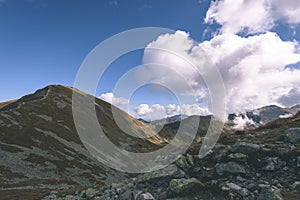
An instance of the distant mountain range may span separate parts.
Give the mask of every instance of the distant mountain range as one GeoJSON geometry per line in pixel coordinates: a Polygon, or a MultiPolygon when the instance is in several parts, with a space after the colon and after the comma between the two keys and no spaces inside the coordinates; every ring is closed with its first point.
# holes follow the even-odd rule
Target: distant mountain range
{"type": "Polygon", "coordinates": [[[264,106],[264,107],[252,110],[246,111],[230,114],[228,116],[228,122],[240,129],[247,127],[257,127],[280,118],[286,118],[294,116],[298,111],[298,109],[297,111],[298,106],[296,106],[289,108],[284,108],[274,105],[270,105],[268,106],[264,106]]]}
{"type": "MultiPolygon", "coordinates": [[[[16,100],[0,103],[0,154],[1,158],[0,167],[0,199],[39,199],[47,195],[52,191],[64,191],[64,193],[74,193],[90,186],[104,187],[132,181],[136,175],[117,171],[110,168],[97,161],[84,147],[75,128],[72,112],[72,93],[74,92],[82,97],[91,96],[74,88],[57,85],[51,85],[16,100]]],[[[197,135],[189,152],[196,154],[210,124],[211,116],[191,116],[179,115],[149,123],[145,121],[136,119],[124,112],[116,108],[116,114],[121,118],[133,135],[140,134],[148,136],[144,138],[139,138],[126,134],[114,121],[110,104],[92,96],[95,100],[95,107],[98,119],[107,137],[117,146],[131,152],[145,152],[157,150],[170,142],[178,130],[181,120],[187,122],[190,128],[198,127],[197,135]],[[155,125],[160,125],[165,124],[158,134],[154,134],[155,125]],[[191,123],[193,117],[199,117],[199,124],[191,123]]],[[[229,122],[225,124],[220,140],[225,144],[232,144],[240,136],[235,134],[236,130],[233,129],[238,118],[247,119],[253,122],[255,126],[261,126],[260,130],[266,127],[266,129],[272,128],[272,134],[282,135],[284,130],[298,125],[299,117],[296,115],[299,105],[289,108],[281,108],[277,106],[268,106],[255,110],[228,115],[229,122]],[[291,116],[295,118],[285,118],[291,116]]],[[[161,183],[161,199],[175,194],[170,193],[168,184],[174,174],[167,177],[164,173],[150,175],[156,177],[157,184],[161,183]],[[158,178],[164,176],[163,180],[158,178]]],[[[167,170],[173,173],[178,172],[173,163],[167,170]]],[[[88,120],[90,115],[82,108],[81,114],[88,120]]],[[[210,163],[218,160],[213,157],[213,161],[208,161],[206,168],[211,168],[210,163]]],[[[257,138],[261,137],[268,142],[268,138],[263,135],[258,135],[257,138]]],[[[146,189],[151,191],[158,186],[154,185],[146,189]]],[[[249,136],[249,141],[256,142],[253,138],[249,136]]],[[[273,135],[272,138],[281,139],[273,135]]],[[[90,199],[84,197],[77,199],[90,199]]],[[[145,187],[149,183],[143,183],[145,187]]],[[[206,176],[205,180],[211,179],[206,176]]],[[[189,178],[190,175],[183,175],[189,178]]],[[[266,132],[258,131],[264,134],[266,132]]]]}
{"type": "MultiPolygon", "coordinates": [[[[275,120],[281,118],[286,118],[294,116],[299,110],[300,112],[300,105],[295,105],[290,108],[283,108],[279,106],[273,105],[268,105],[270,106],[265,106],[257,109],[245,111],[229,114],[227,124],[231,126],[238,128],[236,129],[250,128],[254,128],[275,120]],[[242,125],[243,126],[238,126],[238,125],[242,125]]],[[[159,125],[167,124],[171,124],[177,122],[179,122],[189,117],[190,116],[184,115],[174,115],[176,116],[171,116],[164,119],[156,120],[152,121],[148,121],[141,119],[137,119],[145,123],[149,123],[159,125]]]]}
{"type": "Polygon", "coordinates": [[[168,124],[176,122],[180,122],[180,121],[189,117],[190,116],[184,115],[173,115],[175,116],[165,117],[167,118],[151,121],[147,121],[143,119],[137,119],[146,123],[150,123],[158,125],[168,124]]]}

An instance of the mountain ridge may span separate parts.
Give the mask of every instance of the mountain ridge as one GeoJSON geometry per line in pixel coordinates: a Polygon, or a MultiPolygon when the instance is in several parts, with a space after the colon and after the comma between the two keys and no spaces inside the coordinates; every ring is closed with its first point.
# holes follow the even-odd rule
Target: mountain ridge
{"type": "MultiPolygon", "coordinates": [[[[88,192],[84,190],[92,186],[100,188],[97,192],[99,198],[106,199],[118,189],[121,199],[125,199],[126,190],[130,191],[146,189],[158,199],[177,196],[174,189],[170,188],[169,183],[174,179],[188,179],[193,176],[192,181],[196,181],[199,191],[206,190],[203,194],[198,194],[196,189],[190,189],[187,195],[193,195],[200,198],[213,198],[209,192],[216,190],[219,195],[231,196],[223,191],[224,184],[223,179],[233,182],[236,176],[219,178],[218,173],[227,162],[236,162],[246,167],[245,172],[252,176],[263,171],[253,163],[259,163],[263,167],[265,159],[273,159],[274,155],[285,162],[291,173],[286,173],[283,168],[278,168],[279,180],[284,187],[282,192],[295,191],[289,185],[293,184],[296,168],[297,152],[300,152],[297,132],[293,129],[300,126],[299,113],[289,118],[277,119],[252,130],[236,131],[226,124],[217,144],[208,156],[201,160],[197,156],[207,130],[210,124],[211,116],[192,116],[200,119],[198,124],[189,123],[189,118],[183,119],[190,126],[190,130],[198,126],[197,137],[184,155],[187,159],[192,155],[195,164],[191,167],[185,166],[187,161],[177,161],[161,171],[140,175],[121,172],[112,169],[104,165],[94,158],[86,149],[82,143],[75,127],[72,115],[72,93],[77,91],[79,95],[90,95],[71,87],[56,85],[51,85],[11,102],[0,108],[0,155],[2,159],[0,166],[0,189],[3,199],[19,199],[21,194],[26,199],[40,199],[53,191],[67,200],[66,194],[73,194],[74,198],[85,199],[88,192]],[[237,142],[245,142],[270,148],[270,152],[263,150],[253,157],[249,154],[249,160],[229,157],[241,155],[231,155],[228,149],[237,142]],[[124,183],[134,185],[135,189],[130,186],[119,187],[124,183]],[[211,186],[210,181],[217,180],[217,185],[211,186]],[[264,162],[255,160],[258,156],[264,162]],[[288,177],[283,179],[280,174],[288,177]],[[199,179],[204,184],[198,184],[199,179]],[[285,132],[289,130],[293,132],[285,132]]],[[[180,120],[165,125],[157,135],[153,135],[151,126],[134,118],[126,113],[116,108],[117,115],[125,121],[132,133],[143,134],[150,137],[142,138],[137,138],[127,134],[114,122],[111,109],[112,105],[92,96],[95,100],[95,108],[98,119],[107,137],[120,148],[134,152],[148,152],[161,148],[173,139],[180,125],[180,120]]],[[[250,198],[259,196],[247,188],[250,198]]],[[[247,179],[246,184],[255,184],[258,188],[258,183],[247,179]]],[[[275,177],[266,173],[264,179],[268,180],[275,177]]],[[[88,118],[89,114],[82,109],[82,114],[88,118]]],[[[59,199],[59,196],[52,198],[47,199],[59,199]]],[[[91,199],[98,196],[94,194],[91,199]]],[[[192,161],[188,161],[191,165],[192,161]]]]}
{"type": "MultiPolygon", "coordinates": [[[[101,185],[114,180],[119,180],[129,175],[115,171],[99,163],[84,147],[77,133],[72,116],[72,92],[78,92],[72,88],[58,85],[51,85],[39,90],[32,94],[23,97],[6,105],[0,109],[0,138],[1,170],[0,183],[1,191],[11,192],[10,195],[16,191],[28,189],[66,189],[96,183],[101,185]]],[[[95,99],[98,112],[99,121],[103,120],[104,128],[109,132],[108,137],[116,144],[122,145],[126,143],[125,149],[137,149],[140,145],[145,149],[154,147],[162,142],[155,136],[149,139],[144,139],[136,140],[132,136],[125,137],[121,130],[111,121],[112,117],[110,113],[111,105],[99,99],[95,99]]],[[[135,120],[122,111],[116,110],[121,114],[128,117],[128,121],[135,120]]],[[[88,95],[87,93],[80,92],[80,95],[88,95]]],[[[133,127],[138,125],[132,124],[133,127]]]]}

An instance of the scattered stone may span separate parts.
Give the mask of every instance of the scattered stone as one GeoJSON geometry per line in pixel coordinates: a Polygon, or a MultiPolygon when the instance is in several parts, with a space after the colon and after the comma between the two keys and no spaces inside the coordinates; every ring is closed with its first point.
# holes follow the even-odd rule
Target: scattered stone
{"type": "Polygon", "coordinates": [[[253,183],[251,183],[246,186],[248,190],[255,191],[257,189],[257,185],[253,183]]]}
{"type": "Polygon", "coordinates": [[[55,194],[51,194],[47,196],[42,199],[43,200],[54,200],[58,199],[58,196],[55,194]]]}
{"type": "Polygon", "coordinates": [[[88,188],[85,192],[87,198],[91,198],[100,193],[99,192],[99,191],[93,188],[88,188]]]}
{"type": "Polygon", "coordinates": [[[122,195],[121,197],[124,199],[129,200],[133,200],[134,199],[133,192],[131,191],[125,191],[122,195]]]}
{"type": "Polygon", "coordinates": [[[226,186],[231,189],[234,190],[238,191],[239,190],[242,188],[238,185],[234,183],[227,183],[226,186]]]}
{"type": "Polygon", "coordinates": [[[266,188],[262,188],[262,189],[257,200],[283,200],[283,198],[279,190],[279,189],[272,187],[264,187],[266,188]]]}
{"type": "Polygon", "coordinates": [[[256,144],[242,142],[238,142],[236,143],[231,147],[230,151],[234,153],[238,153],[247,154],[257,152],[260,148],[260,146],[256,144]]]}
{"type": "MultiPolygon", "coordinates": [[[[155,171],[149,173],[143,174],[137,177],[134,182],[143,182],[159,180],[169,180],[173,178],[182,178],[186,175],[185,174],[181,169],[177,168],[175,164],[172,164],[162,169],[155,171]]],[[[128,184],[132,184],[133,183],[128,183],[126,187],[130,185],[128,184]]],[[[131,185],[132,187],[134,186],[132,185],[131,185]]]]}
{"type": "Polygon", "coordinates": [[[180,194],[193,191],[192,189],[196,187],[204,187],[204,186],[200,181],[195,178],[191,178],[187,179],[183,178],[181,179],[175,179],[171,180],[171,181],[169,185],[171,191],[176,194],[180,194]]]}
{"type": "Polygon", "coordinates": [[[287,164],[283,161],[282,161],[277,157],[271,157],[273,158],[269,158],[265,159],[265,161],[267,164],[264,168],[263,166],[263,170],[268,171],[274,171],[276,169],[280,169],[281,167],[286,165],[287,164]]]}
{"type": "Polygon", "coordinates": [[[242,174],[246,173],[246,171],[244,167],[234,162],[230,162],[226,163],[223,163],[219,164],[219,163],[215,166],[216,170],[216,171],[219,175],[223,175],[225,173],[236,174],[240,174],[238,173],[242,174]]]}
{"type": "Polygon", "coordinates": [[[284,137],[285,141],[293,143],[296,143],[300,141],[300,128],[298,127],[296,128],[290,128],[283,133],[285,133],[284,137]]]}
{"type": "Polygon", "coordinates": [[[192,155],[188,154],[187,154],[186,158],[187,160],[190,165],[190,166],[194,167],[195,166],[194,161],[194,159],[192,155]]]}
{"type": "Polygon", "coordinates": [[[65,198],[65,200],[74,200],[79,199],[71,195],[67,195],[65,198]]]}
{"type": "Polygon", "coordinates": [[[271,186],[268,184],[258,184],[258,187],[261,188],[269,188],[271,186]]]}
{"type": "Polygon", "coordinates": [[[242,178],[244,177],[238,176],[237,175],[236,180],[240,182],[245,182],[246,179],[242,178]]]}
{"type": "Polygon", "coordinates": [[[155,199],[151,193],[147,192],[145,193],[139,194],[136,199],[137,200],[154,200],[155,199]]]}
{"type": "Polygon", "coordinates": [[[225,191],[229,191],[230,189],[230,188],[226,186],[223,186],[222,185],[221,190],[225,191]]]}
{"type": "Polygon", "coordinates": [[[248,156],[242,153],[232,153],[234,154],[230,154],[229,157],[233,159],[242,160],[246,160],[248,156]]]}
{"type": "Polygon", "coordinates": [[[300,181],[297,181],[293,183],[291,187],[294,189],[296,189],[300,191],[300,181]]]}
{"type": "Polygon", "coordinates": [[[231,196],[236,196],[237,194],[243,197],[245,197],[249,195],[249,190],[245,188],[243,188],[240,186],[234,183],[227,183],[226,185],[221,187],[222,190],[225,191],[230,191],[231,196]]]}
{"type": "Polygon", "coordinates": [[[249,190],[245,188],[241,188],[239,191],[239,194],[244,197],[249,196],[249,190]]]}

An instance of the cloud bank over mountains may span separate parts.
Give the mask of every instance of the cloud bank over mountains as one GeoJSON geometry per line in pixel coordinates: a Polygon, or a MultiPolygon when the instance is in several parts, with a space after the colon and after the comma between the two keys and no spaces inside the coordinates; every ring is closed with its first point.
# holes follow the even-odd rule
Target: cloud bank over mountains
{"type": "Polygon", "coordinates": [[[288,0],[284,1],[276,0],[255,0],[251,1],[235,0],[212,1],[204,20],[208,24],[219,24],[220,28],[209,41],[197,42],[189,37],[189,33],[182,31],[178,31],[173,34],[162,35],[148,45],[144,52],[143,64],[158,63],[167,67],[186,78],[181,80],[174,77],[164,69],[159,67],[140,71],[136,76],[146,78],[157,77],[162,84],[178,88],[177,94],[187,95],[196,93],[197,98],[201,100],[202,104],[195,104],[180,106],[175,105],[174,112],[170,112],[170,106],[142,104],[135,109],[135,114],[140,117],[148,115],[159,116],[163,113],[168,116],[173,113],[190,115],[197,114],[201,115],[210,113],[209,103],[210,99],[209,91],[201,77],[211,65],[203,62],[208,58],[217,66],[223,79],[226,93],[226,113],[232,113],[248,109],[253,109],[267,105],[274,104],[282,106],[291,106],[300,102],[300,69],[286,67],[300,62],[300,48],[299,41],[283,41],[276,32],[271,32],[278,23],[284,23],[292,27],[300,23],[300,1],[288,0]],[[199,67],[198,71],[182,60],[187,60],[199,67]],[[189,84],[193,90],[181,87],[185,83],[189,84]],[[168,51],[157,50],[163,49],[168,51]]]}
{"type": "Polygon", "coordinates": [[[170,104],[166,106],[163,106],[159,104],[155,104],[151,106],[147,104],[140,104],[139,106],[135,108],[135,112],[138,117],[143,117],[152,121],[154,120],[166,118],[168,116],[173,116],[181,114],[190,116],[195,115],[207,115],[211,114],[208,109],[209,108],[203,108],[196,104],[184,104],[180,105],[170,104]]]}

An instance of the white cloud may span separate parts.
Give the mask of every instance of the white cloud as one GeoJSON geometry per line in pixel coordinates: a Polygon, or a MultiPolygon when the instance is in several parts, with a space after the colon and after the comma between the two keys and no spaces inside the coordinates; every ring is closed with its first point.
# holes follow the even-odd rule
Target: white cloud
{"type": "Polygon", "coordinates": [[[295,24],[300,23],[300,14],[299,16],[300,10],[300,1],[292,0],[283,0],[285,1],[279,0],[269,0],[269,2],[272,6],[273,10],[273,16],[276,18],[280,20],[283,20],[291,24],[295,24]]]}
{"type": "Polygon", "coordinates": [[[218,35],[212,39],[198,44],[191,40],[188,34],[178,30],[175,34],[168,34],[161,36],[155,41],[149,44],[144,53],[144,64],[153,62],[162,64],[170,67],[168,71],[159,67],[149,70],[140,71],[136,76],[150,79],[154,77],[164,84],[178,89],[177,92],[186,94],[194,92],[183,86],[185,83],[189,83],[199,94],[204,102],[209,102],[210,98],[205,91],[207,91],[200,74],[205,72],[210,66],[209,64],[203,64],[203,50],[217,66],[223,78],[227,97],[227,113],[232,113],[248,109],[252,109],[266,105],[273,104],[282,104],[280,98],[294,88],[300,86],[300,70],[295,69],[291,70],[284,67],[290,64],[295,63],[300,61],[299,46],[297,42],[282,41],[279,36],[275,33],[270,32],[245,38],[232,34],[226,34],[218,35]],[[177,54],[200,67],[199,72],[190,65],[178,58],[177,54]],[[178,79],[178,77],[172,77],[172,70],[184,77],[184,79],[178,79]],[[169,50],[175,53],[170,53],[165,51],[152,49],[153,48],[161,48],[169,50]]]}
{"type": "Polygon", "coordinates": [[[105,94],[101,94],[99,98],[109,103],[117,106],[120,105],[127,105],[129,104],[129,100],[125,98],[121,97],[115,97],[113,93],[103,93],[105,94]]]}
{"type": "Polygon", "coordinates": [[[235,124],[233,128],[239,130],[241,130],[250,125],[255,125],[255,124],[252,119],[250,119],[245,115],[244,117],[240,116],[236,117],[233,121],[234,125],[235,124]]]}
{"type": "Polygon", "coordinates": [[[205,20],[206,23],[213,23],[215,22],[222,25],[221,33],[235,33],[244,32],[252,33],[265,32],[271,30],[276,24],[276,22],[285,22],[291,24],[296,24],[300,22],[300,1],[292,0],[248,0],[250,1],[242,0],[220,0],[212,2],[210,7],[207,12],[205,20]]]}
{"type": "Polygon", "coordinates": [[[211,23],[216,22],[222,25],[222,30],[221,28],[222,33],[237,33],[246,29],[251,33],[256,32],[263,32],[269,30],[273,27],[273,19],[270,15],[269,6],[266,5],[264,0],[253,0],[249,1],[239,0],[225,0],[219,1],[212,2],[211,6],[207,12],[205,20],[206,23],[211,23]]]}
{"type": "MultiPolygon", "coordinates": [[[[168,67],[145,67],[137,72],[137,78],[155,81],[169,88],[178,95],[194,96],[204,105],[210,105],[210,96],[201,75],[206,73],[211,67],[209,60],[216,64],[222,76],[226,93],[226,113],[233,113],[273,104],[288,106],[299,103],[300,87],[300,70],[287,68],[286,66],[300,61],[300,44],[296,41],[283,41],[275,32],[270,32],[279,22],[288,24],[292,27],[300,22],[300,1],[288,0],[221,0],[212,2],[205,19],[206,23],[217,23],[221,25],[220,31],[211,40],[198,43],[189,38],[189,34],[180,30],[172,34],[162,35],[148,45],[144,52],[143,64],[157,63],[168,67]],[[246,37],[236,35],[241,32],[251,34],[246,37]],[[198,66],[196,70],[193,65],[198,66]]],[[[179,111],[177,106],[171,105],[164,108],[157,106],[161,113],[168,115],[185,112],[190,114],[203,112],[198,105],[185,107],[181,106],[179,111]]],[[[156,113],[156,109],[146,104],[135,110],[142,114],[156,113]]],[[[240,128],[251,121],[237,119],[240,128]]]]}
{"type": "Polygon", "coordinates": [[[138,117],[141,117],[147,120],[149,120],[151,121],[165,118],[167,116],[165,107],[158,104],[153,104],[155,105],[150,106],[147,104],[140,104],[139,106],[134,109],[135,113],[138,117]]]}
{"type": "Polygon", "coordinates": [[[204,84],[200,73],[204,71],[195,67],[194,64],[200,64],[197,66],[202,66],[206,59],[199,56],[194,57],[194,55],[192,55],[197,44],[189,38],[189,34],[185,32],[181,31],[177,31],[173,34],[169,34],[161,35],[157,40],[153,42],[148,45],[144,52],[143,60],[143,64],[156,63],[163,66],[148,67],[150,68],[144,67],[138,70],[137,77],[146,80],[153,80],[170,89],[177,94],[192,94],[196,96],[200,99],[207,95],[205,90],[199,86],[204,84]]]}
{"type": "Polygon", "coordinates": [[[267,33],[245,38],[230,34],[225,34],[217,36],[210,41],[201,43],[198,48],[203,48],[209,54],[211,59],[216,63],[219,68],[223,78],[227,95],[227,108],[228,112],[236,112],[246,109],[251,109],[274,103],[280,103],[279,98],[292,89],[300,85],[300,70],[294,70],[286,69],[285,66],[300,61],[300,55],[297,48],[299,44],[295,42],[286,42],[281,40],[275,33],[267,32],[267,33]]]}
{"type": "Polygon", "coordinates": [[[155,104],[151,106],[147,104],[140,104],[139,106],[134,109],[135,113],[138,117],[143,117],[144,119],[151,120],[151,121],[161,119],[179,114],[191,116],[194,115],[207,115],[211,114],[208,110],[207,108],[203,108],[196,104],[186,104],[180,105],[170,104],[166,106],[163,106],[159,104],[155,104]]]}
{"type": "MultiPolygon", "coordinates": [[[[286,94],[282,95],[279,99],[279,103],[280,103],[285,106],[288,107],[290,107],[300,103],[300,83],[297,88],[293,88],[286,94]]],[[[300,80],[300,77],[299,78],[300,80]]]]}
{"type": "Polygon", "coordinates": [[[179,109],[181,114],[188,115],[188,116],[195,115],[199,115],[204,116],[209,115],[211,114],[208,109],[209,108],[205,108],[198,106],[200,105],[194,104],[190,104],[192,105],[186,104],[182,104],[184,105],[181,105],[179,109]]]}
{"type": "Polygon", "coordinates": [[[140,104],[136,109],[135,107],[135,111],[138,116],[144,116],[149,114],[150,112],[150,106],[147,104],[140,104]]]}

